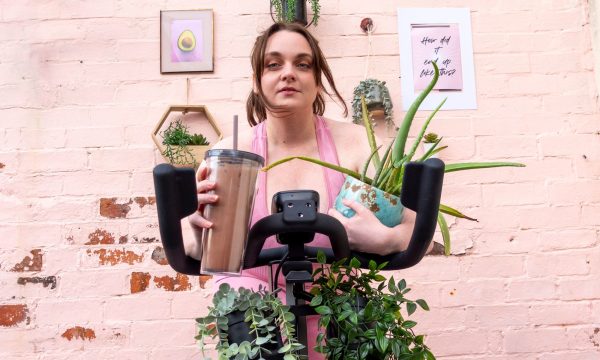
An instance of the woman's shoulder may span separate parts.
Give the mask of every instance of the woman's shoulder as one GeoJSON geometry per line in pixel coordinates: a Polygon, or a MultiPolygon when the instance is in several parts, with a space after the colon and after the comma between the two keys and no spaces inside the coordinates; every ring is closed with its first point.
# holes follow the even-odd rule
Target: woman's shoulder
{"type": "Polygon", "coordinates": [[[361,169],[364,163],[371,153],[365,128],[363,126],[352,123],[333,120],[329,119],[325,119],[327,125],[334,141],[340,163],[342,166],[356,170],[361,169]]]}
{"type": "Polygon", "coordinates": [[[325,119],[327,125],[332,135],[336,142],[349,143],[357,145],[362,144],[367,144],[368,146],[368,141],[366,131],[364,127],[350,122],[338,121],[329,119],[325,119]]]}

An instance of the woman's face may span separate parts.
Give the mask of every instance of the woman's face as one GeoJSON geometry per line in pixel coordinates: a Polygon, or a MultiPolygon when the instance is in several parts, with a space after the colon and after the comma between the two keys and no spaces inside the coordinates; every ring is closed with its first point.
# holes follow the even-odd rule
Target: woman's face
{"type": "Polygon", "coordinates": [[[274,34],[268,39],[265,52],[264,67],[262,75],[262,90],[266,98],[272,105],[284,107],[290,110],[312,109],[312,105],[315,100],[319,90],[316,84],[313,67],[313,54],[309,44],[303,36],[297,33],[283,30],[274,34]]]}

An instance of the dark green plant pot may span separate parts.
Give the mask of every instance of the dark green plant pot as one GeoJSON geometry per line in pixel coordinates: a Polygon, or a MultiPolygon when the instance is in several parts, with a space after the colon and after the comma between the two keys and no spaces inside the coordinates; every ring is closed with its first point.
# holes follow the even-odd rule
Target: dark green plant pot
{"type": "MultiPolygon", "coordinates": [[[[243,311],[236,311],[227,315],[228,321],[228,334],[227,338],[230,345],[234,343],[239,344],[245,341],[252,342],[255,338],[250,333],[250,329],[249,324],[244,321],[245,315],[243,311]]],[[[271,352],[271,354],[263,354],[263,358],[267,360],[280,360],[284,358],[283,354],[278,354],[277,350],[284,344],[279,333],[278,332],[276,338],[277,344],[268,343],[262,346],[271,352]]]]}
{"type": "MultiPolygon", "coordinates": [[[[297,0],[295,1],[294,18],[294,22],[301,24],[306,27],[307,23],[307,16],[306,1],[304,0],[297,0]]],[[[286,13],[289,5],[287,0],[282,0],[282,6],[284,15],[286,13]]]]}

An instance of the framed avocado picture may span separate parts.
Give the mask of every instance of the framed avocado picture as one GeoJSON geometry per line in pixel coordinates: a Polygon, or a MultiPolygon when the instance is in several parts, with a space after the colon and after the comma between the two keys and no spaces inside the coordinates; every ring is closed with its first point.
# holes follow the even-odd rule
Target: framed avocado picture
{"type": "Polygon", "coordinates": [[[214,25],[212,9],[202,10],[172,10],[160,12],[160,66],[162,74],[173,73],[213,72],[214,66],[213,46],[214,40],[213,35],[214,25]]]}

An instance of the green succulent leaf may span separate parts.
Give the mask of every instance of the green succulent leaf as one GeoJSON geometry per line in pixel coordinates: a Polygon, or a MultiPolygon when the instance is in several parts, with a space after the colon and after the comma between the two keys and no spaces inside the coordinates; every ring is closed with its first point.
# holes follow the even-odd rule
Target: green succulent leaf
{"type": "Polygon", "coordinates": [[[445,164],[445,171],[446,173],[458,171],[479,169],[499,167],[525,167],[526,165],[521,163],[511,162],[468,162],[470,163],[465,163],[445,164]]]}

